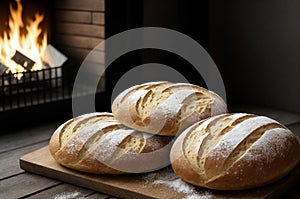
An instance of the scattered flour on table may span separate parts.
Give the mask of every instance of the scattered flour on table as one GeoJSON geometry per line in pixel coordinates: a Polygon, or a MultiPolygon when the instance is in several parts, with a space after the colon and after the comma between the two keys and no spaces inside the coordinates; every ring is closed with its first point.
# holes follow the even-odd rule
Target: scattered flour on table
{"type": "Polygon", "coordinates": [[[175,174],[171,168],[168,168],[161,171],[160,172],[147,174],[144,178],[145,182],[146,181],[144,186],[147,186],[148,184],[159,185],[163,185],[168,187],[180,193],[186,194],[185,195],[184,199],[208,199],[212,198],[212,195],[210,191],[200,191],[196,190],[194,186],[187,183],[182,180],[175,174]]]}
{"type": "Polygon", "coordinates": [[[83,199],[84,197],[84,196],[81,192],[75,191],[73,192],[63,192],[59,194],[54,195],[53,199],[83,199]]]}

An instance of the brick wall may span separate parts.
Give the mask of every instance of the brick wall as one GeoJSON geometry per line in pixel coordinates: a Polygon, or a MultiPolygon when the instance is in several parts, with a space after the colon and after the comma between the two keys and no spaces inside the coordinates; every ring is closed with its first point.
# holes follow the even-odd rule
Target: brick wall
{"type": "MultiPolygon", "coordinates": [[[[105,0],[57,0],[55,4],[55,19],[53,24],[55,25],[54,31],[53,35],[54,37],[55,46],[69,58],[76,61],[79,65],[91,51],[97,45],[104,40],[105,36],[105,0]]],[[[104,68],[104,50],[99,50],[97,51],[93,51],[92,58],[93,59],[89,59],[93,65],[104,68]]]]}

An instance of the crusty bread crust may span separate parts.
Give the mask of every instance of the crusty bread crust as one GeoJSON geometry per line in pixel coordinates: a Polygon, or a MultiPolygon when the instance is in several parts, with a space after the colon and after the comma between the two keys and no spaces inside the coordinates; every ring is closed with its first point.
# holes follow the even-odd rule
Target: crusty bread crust
{"type": "Polygon", "coordinates": [[[220,96],[204,88],[192,84],[182,83],[160,82],[150,82],[148,83],[134,86],[122,92],[112,103],[112,111],[117,120],[127,126],[135,129],[153,134],[168,136],[175,136],[194,123],[198,121],[209,117],[227,112],[227,108],[226,104],[220,96]]]}
{"type": "Polygon", "coordinates": [[[52,136],[49,145],[49,149],[51,154],[58,163],[66,167],[81,171],[98,174],[111,174],[134,173],[140,173],[159,169],[169,164],[169,154],[171,146],[171,138],[167,137],[152,135],[140,132],[127,128],[116,120],[111,113],[92,113],[80,116],[70,120],[59,126],[52,136]]]}
{"type": "Polygon", "coordinates": [[[297,164],[300,158],[300,146],[298,141],[290,130],[270,118],[248,114],[223,114],[195,124],[184,131],[175,142],[171,150],[170,156],[172,166],[176,174],[184,180],[194,185],[220,190],[236,190],[247,189],[265,185],[273,182],[287,175],[297,164]]]}

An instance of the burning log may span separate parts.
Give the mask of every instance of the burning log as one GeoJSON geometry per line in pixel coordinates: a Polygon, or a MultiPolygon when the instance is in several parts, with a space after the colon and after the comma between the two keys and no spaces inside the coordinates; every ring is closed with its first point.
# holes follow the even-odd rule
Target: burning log
{"type": "Polygon", "coordinates": [[[22,15],[23,9],[22,5],[20,0],[16,0],[16,5],[13,5],[12,1],[9,6],[10,15],[9,15],[7,24],[9,25],[9,29],[0,33],[0,60],[5,66],[9,67],[8,71],[12,73],[19,73],[15,78],[22,79],[22,72],[29,71],[33,71],[42,69],[41,55],[45,49],[47,45],[47,32],[39,27],[44,18],[44,14],[35,13],[34,18],[27,21],[29,22],[24,24],[22,15]]]}
{"type": "Polygon", "coordinates": [[[1,63],[0,64],[0,75],[4,74],[8,69],[8,67],[1,63]]]}
{"type": "Polygon", "coordinates": [[[9,29],[6,31],[0,31],[0,97],[0,112],[1,110],[1,106],[6,107],[6,101],[11,109],[13,106],[13,101],[17,103],[17,107],[21,104],[25,105],[29,103],[33,104],[33,100],[46,102],[49,98],[51,101],[55,97],[57,100],[64,91],[64,85],[62,68],[64,63],[67,59],[64,55],[59,52],[52,46],[48,45],[47,34],[47,30],[43,30],[41,24],[44,19],[44,14],[35,13],[33,19],[29,19],[28,23],[24,23],[22,14],[23,8],[21,0],[17,0],[16,3],[11,2],[9,6],[10,15],[9,15],[7,24],[9,29]]]}
{"type": "Polygon", "coordinates": [[[48,45],[43,55],[41,56],[42,58],[43,67],[39,70],[31,70],[36,63],[25,55],[16,50],[14,57],[10,58],[17,64],[23,67],[26,71],[17,72],[13,74],[6,65],[0,63],[0,77],[5,81],[0,81],[0,86],[14,85],[22,83],[22,84],[30,82],[36,82],[42,80],[42,81],[47,80],[46,82],[56,86],[62,84],[62,66],[68,58],[61,53],[51,45],[48,45]],[[2,76],[8,71],[10,72],[8,76],[2,76]],[[5,85],[6,80],[9,82],[5,85]]]}
{"type": "Polygon", "coordinates": [[[11,59],[17,63],[18,64],[24,67],[24,69],[25,67],[27,71],[30,71],[35,63],[35,62],[23,54],[16,50],[15,54],[14,55],[11,59]]]}

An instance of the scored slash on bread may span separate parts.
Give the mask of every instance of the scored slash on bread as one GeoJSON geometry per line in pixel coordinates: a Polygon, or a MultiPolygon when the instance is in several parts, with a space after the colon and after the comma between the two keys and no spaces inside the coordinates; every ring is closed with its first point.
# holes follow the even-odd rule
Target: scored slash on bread
{"type": "Polygon", "coordinates": [[[169,165],[169,154],[171,146],[171,138],[151,135],[131,129],[126,127],[116,120],[111,113],[91,113],[77,117],[66,122],[57,129],[52,136],[49,145],[49,150],[56,161],[62,165],[74,169],[91,173],[102,174],[140,173],[156,170],[169,165]]]}
{"type": "Polygon", "coordinates": [[[291,131],[276,121],[267,117],[248,114],[223,114],[196,123],[184,131],[175,142],[171,150],[171,164],[176,174],[184,180],[192,184],[218,190],[237,190],[251,188],[264,185],[275,181],[286,175],[295,167],[299,160],[300,156],[300,144],[291,131]]]}
{"type": "Polygon", "coordinates": [[[267,117],[244,113],[226,114],[227,110],[226,104],[220,96],[206,89],[192,84],[164,82],[150,82],[132,87],[119,94],[112,104],[112,113],[90,113],[71,119],[60,126],[52,135],[49,145],[49,150],[56,161],[64,166],[81,171],[98,174],[142,173],[157,170],[171,164],[175,173],[185,181],[195,185],[218,190],[236,190],[247,189],[265,185],[273,182],[288,174],[297,164],[300,158],[300,146],[298,141],[291,131],[276,121],[267,117]],[[173,145],[172,137],[178,135],[173,145]]]}
{"type": "Polygon", "coordinates": [[[175,136],[189,126],[198,121],[206,118],[227,112],[227,108],[226,104],[220,96],[204,88],[195,85],[184,83],[158,82],[150,82],[143,84],[134,86],[126,90],[119,94],[112,104],[112,111],[117,120],[129,127],[142,131],[154,134],[169,136],[175,136]]]}

